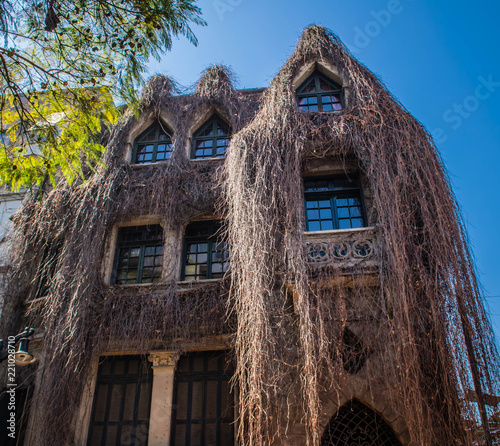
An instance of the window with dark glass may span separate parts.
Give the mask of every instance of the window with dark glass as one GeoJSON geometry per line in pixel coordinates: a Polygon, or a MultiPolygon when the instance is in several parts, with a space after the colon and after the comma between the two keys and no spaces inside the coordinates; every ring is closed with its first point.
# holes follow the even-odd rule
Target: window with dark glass
{"type": "Polygon", "coordinates": [[[104,358],[99,366],[92,411],[89,435],[87,445],[92,446],[124,445],[139,446],[147,446],[150,413],[152,382],[152,368],[145,358],[138,356],[113,356],[104,358]]]}
{"type": "Polygon", "coordinates": [[[133,158],[133,162],[137,164],[145,164],[161,162],[168,160],[171,157],[173,148],[172,139],[172,131],[166,126],[159,122],[157,122],[152,125],[135,140],[133,158]]]}
{"type": "Polygon", "coordinates": [[[226,154],[226,150],[229,144],[231,135],[231,131],[228,125],[220,118],[216,115],[213,115],[210,119],[201,126],[193,135],[193,141],[192,158],[197,159],[222,157],[226,154]]]}
{"type": "Polygon", "coordinates": [[[229,254],[227,244],[220,236],[220,223],[212,221],[205,221],[192,223],[187,226],[185,234],[183,265],[181,279],[186,281],[197,280],[222,278],[224,274],[228,271],[230,266],[229,259],[229,254]]]}
{"type": "Polygon", "coordinates": [[[121,285],[131,284],[152,283],[160,280],[162,271],[163,259],[163,232],[160,225],[149,225],[145,226],[140,226],[120,227],[118,233],[117,250],[115,264],[115,270],[114,283],[121,285]]]}
{"type": "Polygon", "coordinates": [[[177,366],[174,385],[171,442],[172,446],[234,446],[234,402],[229,381],[232,375],[232,369],[225,352],[196,352],[185,355],[180,358],[177,366]]]}
{"type": "Polygon", "coordinates": [[[342,87],[331,79],[316,70],[308,79],[299,86],[296,93],[298,106],[301,111],[317,112],[342,110],[343,104],[342,87]]]}
{"type": "Polygon", "coordinates": [[[365,226],[365,219],[361,197],[360,187],[357,179],[341,175],[343,176],[317,177],[304,178],[304,187],[306,214],[307,231],[317,231],[339,229],[359,228],[365,226]]]}

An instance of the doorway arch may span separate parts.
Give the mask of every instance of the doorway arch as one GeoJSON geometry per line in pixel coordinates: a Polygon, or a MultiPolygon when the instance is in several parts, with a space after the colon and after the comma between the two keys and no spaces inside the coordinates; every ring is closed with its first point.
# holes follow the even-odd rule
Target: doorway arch
{"type": "Polygon", "coordinates": [[[379,414],[355,398],[342,406],[329,422],[322,437],[321,446],[403,446],[390,426],[379,414]]]}

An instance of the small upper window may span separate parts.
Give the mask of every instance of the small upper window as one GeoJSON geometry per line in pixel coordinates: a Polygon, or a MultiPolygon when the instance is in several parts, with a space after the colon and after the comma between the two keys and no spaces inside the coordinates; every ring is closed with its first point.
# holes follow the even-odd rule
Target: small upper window
{"type": "Polygon", "coordinates": [[[133,162],[136,164],[146,164],[160,162],[170,159],[172,154],[173,146],[171,137],[172,133],[166,126],[159,122],[157,122],[152,125],[135,140],[133,158],[133,162]]]}
{"type": "Polygon", "coordinates": [[[343,109],[342,87],[334,81],[316,70],[308,79],[299,86],[296,93],[298,106],[301,111],[320,112],[325,111],[335,111],[343,109]]]}
{"type": "Polygon", "coordinates": [[[163,261],[163,232],[160,225],[151,225],[149,226],[137,226],[123,227],[119,228],[118,235],[117,250],[116,254],[114,283],[120,285],[150,283],[159,281],[161,277],[163,261]]]}
{"type": "Polygon", "coordinates": [[[210,119],[201,126],[193,135],[193,141],[192,158],[197,159],[222,157],[226,154],[226,150],[229,144],[231,135],[231,131],[228,125],[221,119],[217,115],[213,115],[210,119]]]}
{"type": "Polygon", "coordinates": [[[305,178],[304,185],[307,231],[315,231],[339,229],[359,228],[365,226],[365,218],[361,198],[360,188],[358,182],[355,178],[349,178],[344,175],[339,176],[319,177],[313,177],[305,178]]]}
{"type": "Polygon", "coordinates": [[[226,241],[224,242],[219,235],[220,223],[212,221],[206,221],[192,223],[187,226],[185,235],[183,267],[181,279],[186,281],[221,278],[229,269],[229,254],[226,241]]]}

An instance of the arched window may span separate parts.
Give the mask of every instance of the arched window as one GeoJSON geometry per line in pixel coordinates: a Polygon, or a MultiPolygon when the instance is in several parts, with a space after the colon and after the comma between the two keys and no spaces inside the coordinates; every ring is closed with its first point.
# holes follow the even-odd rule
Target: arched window
{"type": "Polygon", "coordinates": [[[296,93],[298,106],[301,111],[320,112],[343,110],[343,104],[342,87],[331,79],[316,70],[308,79],[299,86],[296,93]]]}
{"type": "Polygon", "coordinates": [[[171,140],[173,132],[166,126],[159,122],[155,122],[135,140],[132,162],[138,164],[146,164],[166,161],[171,158],[173,148],[172,139],[171,140]]]}
{"type": "Polygon", "coordinates": [[[359,401],[355,399],[349,402],[340,408],[336,415],[334,415],[326,428],[321,441],[321,446],[402,446],[389,424],[377,413],[359,401]]]}
{"type": "Polygon", "coordinates": [[[228,125],[220,118],[216,115],[213,115],[210,119],[203,124],[193,135],[193,141],[192,158],[197,159],[221,157],[225,156],[227,147],[228,147],[231,135],[231,131],[228,125]]]}

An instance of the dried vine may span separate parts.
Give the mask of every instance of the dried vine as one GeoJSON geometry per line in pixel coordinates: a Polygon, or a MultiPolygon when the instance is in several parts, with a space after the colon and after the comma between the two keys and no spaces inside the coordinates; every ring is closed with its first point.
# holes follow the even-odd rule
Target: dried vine
{"type": "Polygon", "coordinates": [[[307,444],[319,445],[321,434],[321,409],[328,395],[341,400],[342,385],[348,378],[349,336],[359,344],[366,364],[360,374],[372,390],[383,375],[388,383],[385,398],[397,407],[413,444],[471,444],[467,421],[477,418],[475,406],[463,397],[479,384],[483,393],[499,392],[499,363],[492,332],[485,314],[461,218],[440,159],[428,133],[386,90],[378,79],[350,55],[338,38],[326,29],[314,25],[304,31],[292,56],[261,96],[234,90],[230,71],[216,66],[207,69],[193,94],[179,96],[173,83],[161,76],[153,77],[143,93],[142,119],[151,120],[167,117],[175,133],[172,160],[143,168],[124,161],[125,142],[139,120],[129,112],[111,133],[104,161],[107,167],[90,175],[86,183],[44,191],[42,200],[28,200],[16,220],[15,280],[11,281],[3,325],[17,323],[24,297],[48,267],[41,261],[46,247],[58,241],[61,246],[46,300],[30,314],[45,329],[44,346],[47,359],[40,388],[40,444],[68,444],[73,434],[72,426],[91,359],[111,348],[132,343],[137,352],[170,346],[175,338],[200,339],[211,334],[233,333],[236,368],[234,383],[239,389],[237,436],[240,444],[257,446],[288,441],[295,424],[305,417],[307,444]],[[155,216],[167,227],[180,231],[188,221],[212,214],[226,218],[232,270],[228,281],[180,293],[173,275],[158,284],[133,290],[105,284],[102,261],[113,226],[132,217],[155,216]],[[356,164],[372,194],[371,216],[379,246],[377,273],[359,267],[347,271],[328,267],[311,270],[304,253],[302,176],[310,163],[316,162],[356,164]],[[335,67],[348,88],[346,110],[332,114],[306,114],[297,110],[294,81],[302,69],[316,63],[335,67]],[[186,147],[194,125],[215,109],[230,122],[234,135],[225,160],[189,163],[186,147]],[[473,368],[478,372],[478,382],[473,382],[473,368]],[[475,348],[472,357],[466,343],[475,348]]]}

